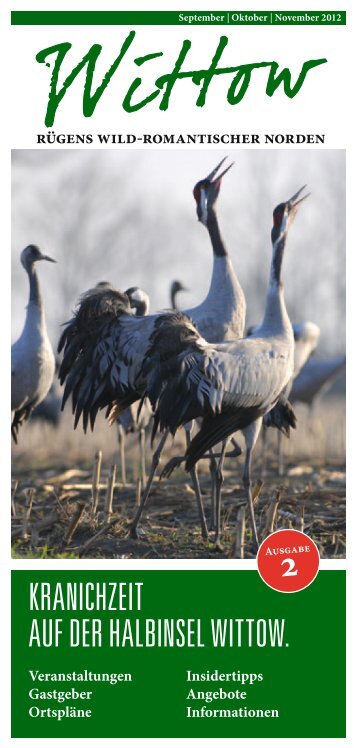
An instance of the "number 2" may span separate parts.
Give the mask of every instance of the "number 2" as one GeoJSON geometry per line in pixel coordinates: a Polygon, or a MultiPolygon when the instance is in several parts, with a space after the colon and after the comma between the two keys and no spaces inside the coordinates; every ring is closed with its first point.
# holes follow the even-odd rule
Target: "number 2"
{"type": "Polygon", "coordinates": [[[295,562],[293,559],[287,558],[281,562],[282,567],[284,563],[285,564],[289,564],[289,568],[282,574],[282,577],[289,576],[295,576],[298,574],[298,570],[292,571],[292,568],[293,570],[295,566],[295,562]]]}

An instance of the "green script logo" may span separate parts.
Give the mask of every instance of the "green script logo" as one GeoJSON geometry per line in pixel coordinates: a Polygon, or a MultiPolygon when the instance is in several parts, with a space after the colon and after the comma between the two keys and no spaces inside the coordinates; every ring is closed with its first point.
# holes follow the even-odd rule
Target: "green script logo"
{"type": "MultiPolygon", "coordinates": [[[[229,42],[228,36],[221,36],[209,67],[193,70],[183,70],[183,65],[192,46],[190,40],[184,40],[173,68],[155,80],[153,92],[141,99],[139,92],[143,79],[138,76],[132,81],[122,102],[123,109],[129,113],[137,112],[161,95],[159,110],[166,111],[169,107],[173,89],[179,80],[189,79],[200,88],[196,103],[196,107],[204,107],[211,82],[217,76],[234,75],[225,97],[230,105],[235,105],[242,101],[249,87],[253,70],[260,68],[269,68],[265,92],[271,98],[280,85],[286,96],[292,98],[298,94],[310,70],[327,62],[327,58],[322,58],[305,61],[293,86],[291,82],[291,73],[288,67],[279,69],[279,64],[275,61],[266,61],[226,67],[218,67],[223,53],[229,42]]],[[[82,107],[84,117],[91,117],[99,100],[105,91],[134,41],[137,32],[131,31],[124,40],[119,53],[105,74],[99,86],[92,92],[93,78],[96,64],[102,49],[101,44],[93,44],[85,55],[66,77],[61,87],[57,85],[62,64],[72,47],[71,43],[63,42],[46,48],[38,52],[35,59],[51,68],[48,58],[55,56],[51,79],[45,121],[47,127],[53,126],[58,108],[67,91],[81,71],[86,68],[82,107]]],[[[164,52],[158,51],[134,58],[134,64],[140,68],[150,61],[164,56],[164,52]]]]}

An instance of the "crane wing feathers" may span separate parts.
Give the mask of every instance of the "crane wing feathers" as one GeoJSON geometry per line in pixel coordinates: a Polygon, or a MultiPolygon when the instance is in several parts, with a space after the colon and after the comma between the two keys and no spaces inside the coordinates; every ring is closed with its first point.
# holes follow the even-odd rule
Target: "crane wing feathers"
{"type": "Polygon", "coordinates": [[[154,408],[156,407],[161,428],[168,428],[173,432],[188,419],[204,415],[215,416],[229,409],[234,411],[249,410],[267,411],[276,401],[290,375],[292,363],[291,351],[285,343],[273,343],[260,339],[245,339],[229,345],[224,344],[213,346],[202,343],[201,339],[197,338],[191,342],[191,352],[177,355],[173,363],[166,364],[166,370],[162,365],[159,373],[160,387],[155,379],[155,370],[147,380],[147,393],[154,408]],[[165,375],[168,369],[170,376],[165,375]]]}
{"type": "Polygon", "coordinates": [[[61,337],[58,350],[63,350],[63,359],[59,373],[61,383],[65,383],[62,408],[71,395],[76,427],[82,416],[84,430],[89,422],[93,429],[98,410],[107,407],[110,412],[114,403],[119,411],[129,403],[140,398],[140,375],[155,317],[137,317],[132,314],[127,296],[106,287],[98,289],[92,289],[82,297],[74,317],[68,324],[61,337]]]}

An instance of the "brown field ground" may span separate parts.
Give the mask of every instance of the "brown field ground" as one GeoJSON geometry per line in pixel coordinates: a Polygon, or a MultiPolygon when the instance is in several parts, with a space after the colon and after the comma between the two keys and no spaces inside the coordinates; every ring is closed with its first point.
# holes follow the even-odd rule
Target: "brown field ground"
{"type": "MultiPolygon", "coordinates": [[[[139,458],[136,435],[127,436],[127,481],[125,486],[121,480],[116,429],[109,427],[101,418],[92,434],[84,435],[81,430],[73,432],[70,415],[66,412],[58,429],[38,423],[26,424],[20,434],[18,446],[13,449],[12,530],[13,555],[18,558],[54,558],[76,557],[91,558],[229,558],[234,543],[237,511],[245,505],[241,480],[243,457],[226,459],[222,506],[224,551],[215,552],[212,533],[210,541],[202,542],[193,491],[186,473],[181,467],[167,480],[155,480],[141,524],[140,538],[136,540],[128,536],[128,527],[135,510],[139,483],[139,458]],[[97,514],[92,513],[92,481],[95,456],[98,450],[102,450],[102,459],[97,514]],[[105,515],[105,506],[111,470],[114,463],[118,466],[114,485],[112,513],[105,515]]],[[[277,433],[268,429],[267,454],[264,458],[261,438],[256,449],[253,466],[253,477],[255,489],[259,480],[263,482],[255,507],[260,538],[273,529],[288,528],[303,529],[317,544],[322,558],[343,558],[345,554],[345,399],[339,395],[323,399],[310,418],[304,406],[297,406],[298,428],[289,441],[285,440],[285,475],[277,476],[277,433]]],[[[210,475],[208,461],[199,465],[199,475],[208,522],[210,513],[210,475]]],[[[240,557],[253,558],[248,518],[246,532],[237,552],[240,557]]],[[[178,434],[175,442],[167,447],[162,457],[162,467],[174,454],[180,454],[183,440],[178,434]]],[[[151,450],[147,446],[147,462],[149,466],[151,450]]],[[[244,447],[242,436],[238,435],[238,442],[244,447]]]]}

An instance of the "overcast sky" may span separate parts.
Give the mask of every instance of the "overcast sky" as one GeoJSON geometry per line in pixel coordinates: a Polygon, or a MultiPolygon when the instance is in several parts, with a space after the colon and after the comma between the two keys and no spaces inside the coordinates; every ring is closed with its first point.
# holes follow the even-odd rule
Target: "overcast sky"
{"type": "Polygon", "coordinates": [[[209,286],[212,263],[212,253],[208,232],[197,220],[192,190],[195,183],[209,172],[224,155],[236,162],[223,181],[217,209],[221,230],[246,296],[248,324],[260,321],[263,311],[271,254],[270,233],[273,208],[307,183],[311,196],[301,208],[290,233],[283,272],[287,305],[293,322],[310,319],[321,326],[320,352],[332,355],[343,352],[345,329],[345,156],[342,150],[170,150],[38,150],[13,152],[13,230],[12,234],[13,300],[13,340],[21,333],[28,295],[28,280],[19,260],[21,250],[30,243],[36,243],[59,264],[41,263],[38,267],[51,340],[56,344],[60,325],[69,318],[80,293],[101,280],[109,280],[121,290],[133,285],[140,285],[150,294],[152,311],[169,305],[169,283],[177,277],[191,290],[180,297],[182,307],[190,307],[202,300],[209,286]]]}

